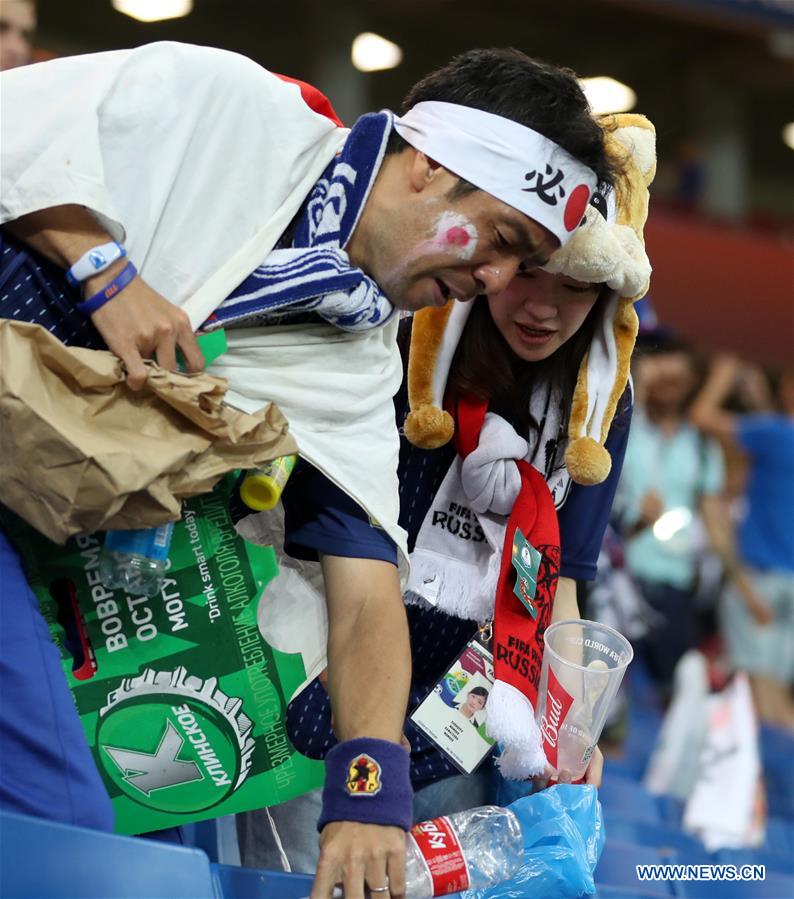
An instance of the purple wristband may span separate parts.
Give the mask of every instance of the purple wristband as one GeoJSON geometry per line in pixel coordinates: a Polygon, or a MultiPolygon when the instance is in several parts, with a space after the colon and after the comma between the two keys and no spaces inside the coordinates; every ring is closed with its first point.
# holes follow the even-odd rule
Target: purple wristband
{"type": "Polygon", "coordinates": [[[87,299],[77,304],[75,308],[83,315],[89,316],[107,302],[119,294],[133,279],[137,274],[137,270],[132,262],[128,262],[118,275],[102,289],[87,299]]]}
{"type": "Polygon", "coordinates": [[[326,776],[322,799],[322,810],[318,824],[318,832],[328,823],[335,821],[347,821],[400,827],[407,831],[413,823],[412,804],[413,793],[409,773],[409,754],[401,745],[376,738],[358,738],[335,745],[325,758],[326,776]]]}

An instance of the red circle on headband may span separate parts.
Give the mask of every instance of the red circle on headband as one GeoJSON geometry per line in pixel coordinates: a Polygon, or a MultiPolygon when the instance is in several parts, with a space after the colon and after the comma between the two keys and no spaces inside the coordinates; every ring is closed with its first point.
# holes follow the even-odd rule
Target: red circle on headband
{"type": "Polygon", "coordinates": [[[577,228],[583,217],[590,198],[590,189],[585,184],[579,184],[570,194],[564,213],[564,225],[567,231],[571,232],[577,228]]]}

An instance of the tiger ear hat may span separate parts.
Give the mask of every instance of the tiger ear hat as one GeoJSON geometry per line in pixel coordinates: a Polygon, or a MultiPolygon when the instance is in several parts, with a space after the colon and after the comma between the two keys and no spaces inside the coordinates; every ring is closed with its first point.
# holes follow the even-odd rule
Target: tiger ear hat
{"type": "MultiPolygon", "coordinates": [[[[633,303],[647,293],[651,269],[644,247],[643,230],[648,214],[649,187],[656,170],[655,129],[648,119],[638,114],[622,114],[602,118],[606,145],[619,173],[614,189],[606,197],[596,194],[578,231],[562,249],[555,253],[543,270],[591,283],[606,284],[609,291],[598,328],[581,363],[571,403],[565,463],[573,481],[588,485],[603,482],[611,468],[611,460],[604,446],[618,401],[628,382],[630,360],[639,324],[633,303]]],[[[448,443],[455,429],[451,416],[443,409],[444,393],[453,357],[472,305],[452,299],[443,308],[424,308],[414,315],[407,373],[409,412],[404,427],[405,438],[420,448],[433,449],[448,443]]]]}

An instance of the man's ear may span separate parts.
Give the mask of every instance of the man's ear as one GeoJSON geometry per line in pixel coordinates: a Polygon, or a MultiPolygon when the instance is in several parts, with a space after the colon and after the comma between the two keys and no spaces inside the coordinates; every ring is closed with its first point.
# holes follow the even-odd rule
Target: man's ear
{"type": "Polygon", "coordinates": [[[441,168],[440,165],[420,151],[410,148],[407,152],[412,153],[412,157],[409,161],[408,168],[408,174],[411,187],[415,192],[420,193],[426,188],[437,175],[441,168]]]}

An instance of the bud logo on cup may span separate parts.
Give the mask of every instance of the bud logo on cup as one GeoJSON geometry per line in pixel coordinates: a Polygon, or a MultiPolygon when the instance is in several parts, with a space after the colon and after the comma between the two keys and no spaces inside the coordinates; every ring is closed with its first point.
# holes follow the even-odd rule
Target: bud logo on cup
{"type": "Polygon", "coordinates": [[[557,769],[558,755],[558,742],[559,732],[573,702],[573,697],[561,686],[553,671],[549,666],[547,689],[544,712],[541,718],[540,727],[543,738],[543,748],[549,763],[557,769]]]}

